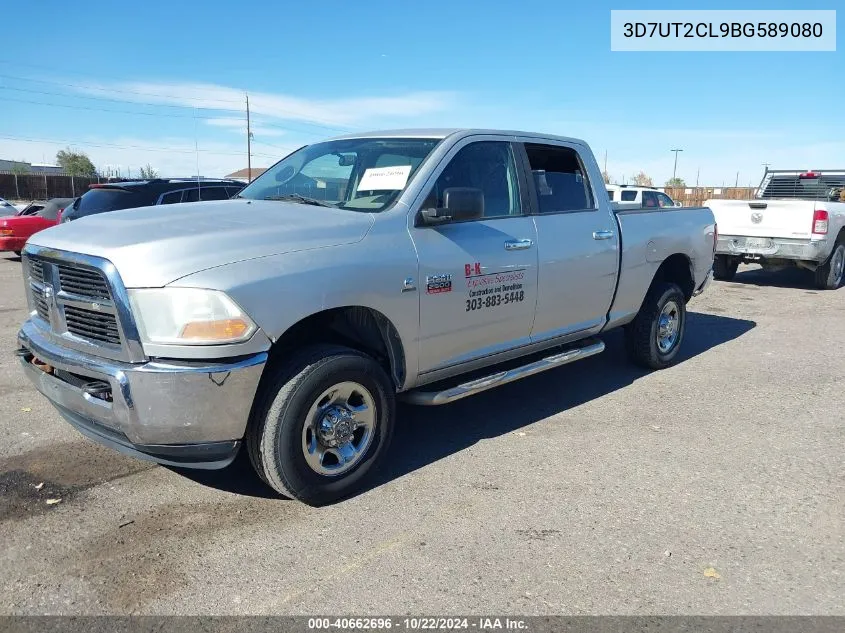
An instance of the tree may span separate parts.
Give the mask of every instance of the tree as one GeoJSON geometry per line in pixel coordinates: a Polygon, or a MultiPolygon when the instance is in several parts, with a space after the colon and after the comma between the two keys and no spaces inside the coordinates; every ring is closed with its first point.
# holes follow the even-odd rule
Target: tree
{"type": "Polygon", "coordinates": [[[638,186],[651,187],[653,186],[653,180],[642,171],[640,171],[633,179],[634,184],[638,186]]]}
{"type": "Polygon", "coordinates": [[[68,147],[64,150],[60,150],[56,156],[56,161],[62,168],[66,174],[73,176],[86,176],[91,177],[96,176],[96,169],[87,155],[82,152],[75,152],[68,147]]]}
{"type": "Polygon", "coordinates": [[[16,176],[20,175],[24,175],[30,173],[30,168],[29,164],[24,161],[14,162],[10,171],[16,176]]]}
{"type": "Polygon", "coordinates": [[[158,177],[158,172],[148,163],[147,165],[140,168],[140,177],[143,179],[154,179],[158,177]]]}
{"type": "Polygon", "coordinates": [[[605,184],[610,184],[612,181],[612,176],[605,170],[606,171],[602,171],[602,176],[605,184]]]}
{"type": "Polygon", "coordinates": [[[686,187],[685,182],[682,178],[678,177],[674,177],[667,180],[665,184],[666,187],[679,188],[686,187]]]}

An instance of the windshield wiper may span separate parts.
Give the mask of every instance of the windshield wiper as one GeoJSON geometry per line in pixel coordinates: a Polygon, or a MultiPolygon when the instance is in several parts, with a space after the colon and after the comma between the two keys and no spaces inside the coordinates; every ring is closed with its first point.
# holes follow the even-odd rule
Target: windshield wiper
{"type": "Polygon", "coordinates": [[[283,194],[285,195],[268,196],[264,198],[264,200],[279,201],[289,201],[298,202],[304,204],[326,207],[336,208],[334,204],[316,199],[300,195],[301,194],[283,194]]]}

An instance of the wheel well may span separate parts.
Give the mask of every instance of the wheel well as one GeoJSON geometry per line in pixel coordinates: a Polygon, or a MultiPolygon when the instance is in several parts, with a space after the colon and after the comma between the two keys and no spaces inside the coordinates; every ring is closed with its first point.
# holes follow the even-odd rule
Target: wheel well
{"type": "Polygon", "coordinates": [[[845,227],[844,227],[840,229],[840,230],[836,240],[836,243],[841,243],[845,242],[845,227]]]}
{"type": "Polygon", "coordinates": [[[687,301],[691,300],[694,290],[694,281],[690,259],[686,255],[680,254],[674,254],[664,260],[656,272],[652,284],[659,281],[673,283],[677,284],[682,290],[687,301]]]}
{"type": "Polygon", "coordinates": [[[406,376],[403,346],[397,330],[387,317],[374,309],[358,306],[348,306],[323,311],[306,317],[289,328],[271,347],[269,363],[277,362],[287,356],[292,349],[319,343],[333,343],[347,346],[370,355],[379,362],[398,388],[404,384],[406,376]]]}

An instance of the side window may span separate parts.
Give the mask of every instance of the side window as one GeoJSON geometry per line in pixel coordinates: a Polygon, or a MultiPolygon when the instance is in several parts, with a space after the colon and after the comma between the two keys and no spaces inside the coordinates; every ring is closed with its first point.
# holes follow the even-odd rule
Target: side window
{"type": "Polygon", "coordinates": [[[522,211],[516,164],[510,143],[497,141],[479,141],[468,145],[459,150],[437,179],[423,206],[427,208],[441,208],[443,204],[443,194],[446,189],[457,187],[467,187],[481,190],[484,197],[484,218],[491,218],[521,215],[522,211]]]}
{"type": "Polygon", "coordinates": [[[621,191],[621,201],[630,202],[635,201],[637,196],[637,192],[631,190],[621,191]]]}
{"type": "Polygon", "coordinates": [[[162,198],[161,204],[172,204],[181,202],[182,195],[182,191],[173,191],[175,192],[170,192],[163,195],[162,198]]]}
{"type": "Polygon", "coordinates": [[[238,194],[242,187],[226,187],[227,196],[230,198],[238,194]]]}
{"type": "Polygon", "coordinates": [[[558,146],[535,144],[526,144],[525,146],[537,193],[540,213],[552,213],[591,210],[596,209],[590,185],[582,161],[574,149],[558,146]]]}
{"type": "Polygon", "coordinates": [[[609,200],[613,201],[614,199],[615,191],[612,190],[608,190],[608,194],[609,200]]]}
{"type": "Polygon", "coordinates": [[[197,187],[193,189],[184,190],[183,195],[182,202],[195,202],[199,200],[200,191],[197,187]]]}
{"type": "Polygon", "coordinates": [[[660,207],[675,207],[674,203],[671,198],[667,195],[663,193],[657,193],[658,201],[660,207]]]}
{"type": "Polygon", "coordinates": [[[223,187],[209,187],[201,189],[201,199],[205,201],[214,200],[225,200],[229,197],[226,191],[223,187]]]}
{"type": "Polygon", "coordinates": [[[646,208],[655,208],[659,207],[658,198],[656,192],[650,191],[642,191],[642,206],[646,208]]]}

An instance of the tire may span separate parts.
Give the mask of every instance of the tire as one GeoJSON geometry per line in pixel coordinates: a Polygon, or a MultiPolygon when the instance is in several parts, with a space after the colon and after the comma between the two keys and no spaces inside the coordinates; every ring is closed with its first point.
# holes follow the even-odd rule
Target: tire
{"type": "Polygon", "coordinates": [[[827,261],[816,269],[815,274],[815,283],[817,288],[825,290],[835,290],[841,286],[845,275],[845,241],[839,241],[834,247],[833,251],[827,261]]]}
{"type": "Polygon", "coordinates": [[[715,280],[728,281],[733,279],[737,271],[739,263],[739,260],[725,255],[716,255],[714,259],[713,271],[715,280]]]}
{"type": "Polygon", "coordinates": [[[246,445],[253,468],[264,481],[282,495],[313,505],[322,505],[337,501],[356,492],[387,450],[392,436],[395,416],[395,395],[393,385],[379,364],[370,357],[349,348],[331,345],[307,347],[276,368],[271,367],[262,381],[246,435],[246,445]]]}
{"type": "Polygon", "coordinates": [[[671,365],[677,355],[683,340],[686,321],[686,299],[681,289],[676,284],[664,282],[655,282],[649,290],[635,319],[625,327],[626,344],[629,357],[636,364],[649,369],[662,369],[671,365]],[[674,338],[668,335],[670,323],[674,323],[674,338]],[[665,325],[661,331],[661,323],[665,325]]]}

